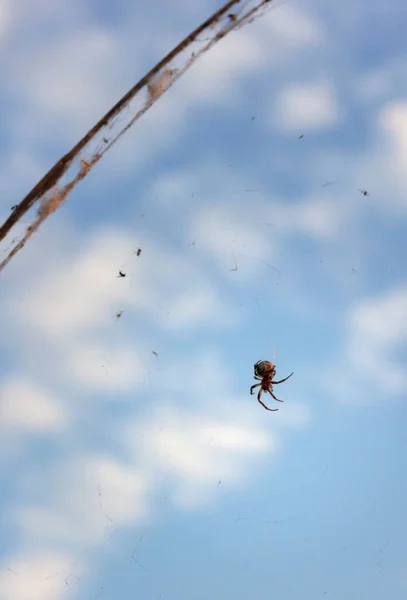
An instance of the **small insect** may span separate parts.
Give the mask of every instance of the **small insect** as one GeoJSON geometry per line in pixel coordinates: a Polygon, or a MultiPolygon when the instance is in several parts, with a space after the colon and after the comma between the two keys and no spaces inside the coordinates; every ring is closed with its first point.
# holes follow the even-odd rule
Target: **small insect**
{"type": "Polygon", "coordinates": [[[116,313],[116,318],[119,318],[117,319],[121,318],[122,314],[123,314],[123,310],[121,310],[116,313]]]}
{"type": "Polygon", "coordinates": [[[232,13],[228,14],[229,19],[234,22],[236,22],[238,17],[239,16],[235,13],[232,13]]]}
{"type": "Polygon", "coordinates": [[[158,353],[156,351],[152,351],[152,352],[158,359],[158,353]]]}
{"type": "Polygon", "coordinates": [[[276,401],[283,402],[283,400],[279,400],[273,393],[273,385],[282,383],[292,376],[293,372],[285,378],[279,381],[273,381],[273,378],[276,374],[276,368],[274,364],[268,361],[258,361],[254,366],[254,378],[261,381],[261,382],[250,387],[250,393],[252,396],[254,388],[261,386],[257,398],[258,402],[267,410],[272,411],[276,411],[279,409],[272,409],[267,407],[261,400],[261,396],[264,391],[269,393],[276,401]]]}
{"type": "Polygon", "coordinates": [[[141,252],[142,252],[141,248],[138,248],[136,252],[134,253],[138,256],[140,256],[141,252]]]}
{"type": "Polygon", "coordinates": [[[302,135],[298,136],[298,139],[303,139],[304,138],[304,134],[300,134],[302,135]]]}
{"type": "Polygon", "coordinates": [[[18,206],[19,205],[13,205],[10,210],[14,211],[18,206]]]}
{"type": "Polygon", "coordinates": [[[363,195],[365,196],[369,196],[369,192],[366,190],[359,189],[359,190],[362,194],[363,195]]]}
{"type": "Polygon", "coordinates": [[[126,277],[126,273],[125,273],[121,271],[119,271],[119,273],[118,277],[121,278],[126,277]]]}

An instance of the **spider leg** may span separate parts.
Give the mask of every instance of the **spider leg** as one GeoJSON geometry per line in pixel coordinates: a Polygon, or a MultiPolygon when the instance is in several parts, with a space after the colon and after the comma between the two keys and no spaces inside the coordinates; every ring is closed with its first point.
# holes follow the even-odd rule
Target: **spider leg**
{"type": "Polygon", "coordinates": [[[264,404],[265,403],[261,401],[259,397],[260,395],[260,391],[259,394],[257,397],[257,399],[260,403],[266,410],[270,410],[274,412],[275,411],[279,409],[277,408],[270,408],[264,404]]]}
{"type": "Polygon", "coordinates": [[[290,375],[283,379],[279,381],[272,381],[272,383],[273,385],[282,383],[286,381],[288,379],[293,375],[293,371],[290,375]]]}
{"type": "Polygon", "coordinates": [[[250,394],[253,395],[253,389],[261,385],[261,383],[257,384],[256,384],[252,386],[251,386],[250,390],[250,394]]]}
{"type": "Polygon", "coordinates": [[[277,411],[280,409],[272,409],[268,407],[260,400],[258,400],[259,402],[266,410],[271,411],[277,411]]]}
{"type": "Polygon", "coordinates": [[[272,409],[268,407],[262,402],[260,398],[263,391],[263,389],[261,388],[258,394],[258,401],[266,410],[271,411],[278,411],[278,409],[272,409]]]}
{"type": "Polygon", "coordinates": [[[284,401],[277,398],[273,393],[271,389],[269,389],[267,390],[274,399],[279,402],[284,402],[284,401]]]}

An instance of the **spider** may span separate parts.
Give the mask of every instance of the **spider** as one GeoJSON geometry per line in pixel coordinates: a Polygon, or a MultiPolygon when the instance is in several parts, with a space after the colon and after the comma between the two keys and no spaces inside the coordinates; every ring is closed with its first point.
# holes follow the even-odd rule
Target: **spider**
{"type": "Polygon", "coordinates": [[[257,398],[258,402],[267,410],[272,411],[276,411],[279,409],[272,409],[267,407],[261,400],[262,391],[268,392],[276,401],[283,402],[283,400],[279,400],[273,393],[273,385],[282,383],[292,376],[293,372],[285,378],[279,381],[273,381],[273,378],[276,374],[276,368],[274,364],[268,361],[258,361],[254,366],[254,378],[261,381],[261,382],[250,387],[250,393],[252,396],[254,388],[261,386],[257,398]]]}

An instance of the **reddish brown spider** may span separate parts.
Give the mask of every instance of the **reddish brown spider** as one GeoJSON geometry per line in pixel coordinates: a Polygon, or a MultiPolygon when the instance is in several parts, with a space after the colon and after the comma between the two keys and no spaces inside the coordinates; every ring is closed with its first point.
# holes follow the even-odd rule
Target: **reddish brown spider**
{"type": "Polygon", "coordinates": [[[292,376],[293,372],[285,378],[279,381],[273,381],[273,378],[276,374],[276,368],[274,364],[268,361],[258,361],[254,366],[254,378],[261,381],[261,382],[250,387],[250,393],[252,396],[254,388],[261,386],[257,396],[258,402],[267,410],[272,411],[276,411],[279,409],[272,409],[267,407],[261,400],[262,391],[269,392],[276,401],[283,402],[283,400],[279,400],[273,393],[273,385],[282,383],[292,376]]]}

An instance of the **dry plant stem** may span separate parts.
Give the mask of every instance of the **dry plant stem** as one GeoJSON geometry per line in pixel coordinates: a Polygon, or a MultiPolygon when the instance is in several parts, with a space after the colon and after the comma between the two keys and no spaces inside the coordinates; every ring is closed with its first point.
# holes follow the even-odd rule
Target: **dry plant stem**
{"type": "Polygon", "coordinates": [[[86,163],[82,161],[81,169],[75,178],[61,189],[55,188],[47,197],[43,197],[40,207],[37,213],[37,217],[32,224],[28,227],[24,236],[12,249],[4,260],[0,265],[0,273],[19,250],[24,247],[25,244],[31,236],[39,227],[43,221],[59,207],[76,184],[85,177],[91,168],[100,158],[98,155],[91,163],[86,163]]]}
{"type": "Polygon", "coordinates": [[[95,135],[114,118],[144,85],[179,53],[197,37],[201,33],[234,5],[240,2],[240,0],[230,0],[227,4],[214,14],[186,38],[152,69],[121,98],[117,103],[69,152],[58,161],[18,205],[10,216],[0,228],[0,241],[2,241],[8,233],[13,225],[29,210],[36,200],[37,200],[54,186],[66,171],[74,158],[95,135]]]}
{"type": "Polygon", "coordinates": [[[13,247],[6,258],[0,265],[0,273],[11,259],[23,246],[44,220],[60,206],[78,182],[84,178],[105,153],[134,123],[193,63],[201,55],[209,49],[232,30],[252,21],[259,10],[271,4],[274,0],[258,0],[254,7],[241,15],[245,5],[250,4],[254,0],[230,0],[189,35],[127,92],[121,99],[74,147],[74,148],[59,160],[16,207],[0,228],[0,242],[4,239],[19,220],[36,202],[40,201],[37,217],[27,230],[25,235],[17,245],[13,247]],[[57,186],[76,158],[81,158],[81,153],[104,127],[113,128],[115,120],[129,104],[141,89],[146,86],[148,90],[148,99],[125,126],[111,140],[104,136],[102,145],[92,154],[92,158],[81,161],[80,169],[74,177],[59,189],[57,186]],[[161,72],[170,63],[206,30],[217,26],[226,14],[226,21],[217,33],[209,31],[210,40],[197,53],[193,52],[181,69],[167,69],[161,72]]]}

